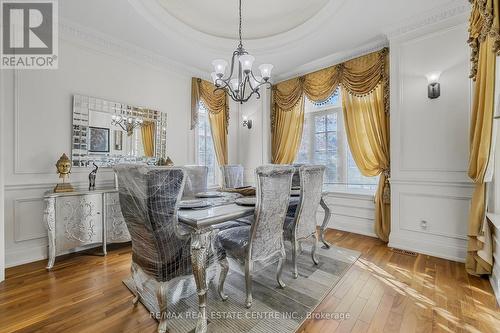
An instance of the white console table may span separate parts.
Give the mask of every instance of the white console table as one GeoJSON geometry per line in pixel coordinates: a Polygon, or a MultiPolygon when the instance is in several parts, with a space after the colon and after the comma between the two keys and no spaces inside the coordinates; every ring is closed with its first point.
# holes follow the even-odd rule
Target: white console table
{"type": "Polygon", "coordinates": [[[45,206],[44,221],[48,232],[49,248],[49,256],[47,268],[49,270],[53,267],[56,256],[65,253],[69,250],[92,244],[102,244],[103,254],[106,255],[106,244],[130,241],[130,235],[122,215],[118,195],[118,190],[114,189],[61,193],[47,193],[44,197],[45,206]]]}

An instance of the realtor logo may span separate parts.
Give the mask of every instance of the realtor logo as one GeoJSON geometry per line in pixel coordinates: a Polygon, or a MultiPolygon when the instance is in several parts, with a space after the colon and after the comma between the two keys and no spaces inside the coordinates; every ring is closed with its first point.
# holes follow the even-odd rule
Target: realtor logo
{"type": "Polygon", "coordinates": [[[57,69],[58,63],[58,31],[57,8],[57,0],[33,0],[29,1],[19,0],[1,0],[1,14],[2,22],[1,45],[1,57],[0,68],[25,69],[57,69]]]}

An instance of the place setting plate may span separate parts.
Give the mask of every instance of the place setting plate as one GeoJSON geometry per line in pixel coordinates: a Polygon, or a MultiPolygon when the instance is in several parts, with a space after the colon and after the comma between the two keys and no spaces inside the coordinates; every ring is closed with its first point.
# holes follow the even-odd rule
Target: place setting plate
{"type": "Polygon", "coordinates": [[[200,192],[195,194],[195,197],[200,198],[215,198],[224,197],[224,193],[215,191],[209,191],[207,192],[200,192]]]}
{"type": "Polygon", "coordinates": [[[290,194],[290,196],[295,197],[300,196],[300,188],[298,189],[293,189],[292,187],[290,194]]]}
{"type": "Polygon", "coordinates": [[[190,199],[192,200],[181,200],[179,203],[179,208],[183,209],[187,209],[204,208],[211,206],[211,203],[206,200],[194,199],[190,199]]]}
{"type": "Polygon", "coordinates": [[[235,202],[237,205],[244,206],[255,206],[257,198],[255,197],[243,197],[235,200],[235,202]]]}

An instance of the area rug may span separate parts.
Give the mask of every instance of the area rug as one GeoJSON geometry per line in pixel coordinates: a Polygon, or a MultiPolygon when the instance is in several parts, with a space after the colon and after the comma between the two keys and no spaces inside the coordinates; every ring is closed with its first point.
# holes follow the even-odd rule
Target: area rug
{"type": "MultiPolygon", "coordinates": [[[[245,332],[284,333],[295,332],[340,280],[350,267],[359,258],[359,252],[333,246],[329,249],[318,248],[319,265],[313,265],[309,249],[305,248],[298,257],[298,268],[299,276],[296,280],[292,278],[291,269],[291,258],[288,256],[283,271],[282,278],[286,285],[285,289],[278,289],[276,279],[276,263],[253,274],[253,303],[250,309],[245,308],[245,282],[244,275],[239,265],[234,262],[230,262],[230,270],[225,283],[224,290],[229,297],[227,301],[222,301],[219,297],[217,291],[217,277],[209,285],[207,312],[209,332],[245,332]]],[[[172,333],[194,332],[198,305],[198,298],[195,294],[179,300],[171,301],[169,293],[168,308],[168,331],[172,333]]],[[[141,298],[141,303],[152,313],[157,313],[158,305],[152,293],[150,297],[141,298]]],[[[122,282],[131,290],[135,288],[132,279],[128,278],[122,282]]],[[[287,249],[287,255],[291,252],[287,249]]]]}

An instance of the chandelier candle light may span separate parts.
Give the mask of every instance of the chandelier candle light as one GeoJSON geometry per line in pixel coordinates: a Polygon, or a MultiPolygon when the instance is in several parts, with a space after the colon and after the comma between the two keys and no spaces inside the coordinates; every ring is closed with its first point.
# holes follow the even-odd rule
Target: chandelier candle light
{"type": "Polygon", "coordinates": [[[143,119],[137,118],[128,117],[117,115],[113,115],[111,124],[120,126],[124,131],[126,131],[128,136],[130,136],[133,134],[133,130],[137,127],[141,126],[143,123],[143,119]]]}
{"type": "Polygon", "coordinates": [[[227,60],[220,59],[214,60],[212,63],[215,71],[211,73],[213,82],[216,87],[215,91],[220,90],[225,90],[230,97],[235,101],[241,104],[249,100],[251,96],[255,93],[258,99],[260,97],[259,88],[265,85],[269,87],[272,85],[269,81],[273,67],[271,64],[263,64],[259,66],[261,76],[253,75],[252,66],[255,58],[249,54],[243,47],[242,40],[242,25],[241,0],[239,0],[239,43],[237,48],[232,55],[230,71],[229,75],[225,77],[226,68],[228,64],[227,60]]]}

